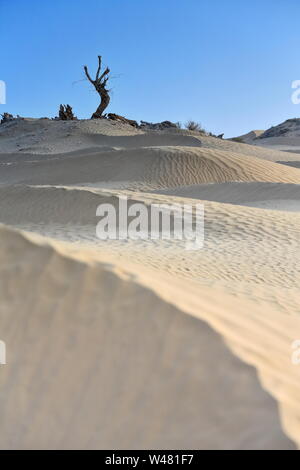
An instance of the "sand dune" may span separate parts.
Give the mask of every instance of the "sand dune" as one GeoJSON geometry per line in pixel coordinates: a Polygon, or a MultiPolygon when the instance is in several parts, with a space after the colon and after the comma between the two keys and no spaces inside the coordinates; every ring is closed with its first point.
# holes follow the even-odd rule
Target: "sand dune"
{"type": "Polygon", "coordinates": [[[292,364],[292,342],[300,338],[299,296],[300,234],[299,188],[300,170],[276,162],[297,162],[298,155],[208,137],[185,131],[147,132],[104,120],[69,122],[42,120],[24,120],[0,126],[0,224],[0,295],[0,338],[7,343],[8,364],[0,369],[1,398],[0,403],[0,448],[116,448],[291,449],[300,445],[300,367],[292,364]],[[118,209],[119,197],[129,197],[129,205],[136,202],[144,204],[203,203],[205,210],[205,242],[202,250],[188,251],[183,240],[97,240],[96,235],[96,207],[105,201],[118,209]]]}
{"type": "Polygon", "coordinates": [[[205,242],[204,249],[197,251],[189,251],[185,249],[185,242],[181,240],[144,240],[136,241],[110,240],[102,241],[96,238],[96,209],[100,203],[109,203],[118,208],[119,201],[118,196],[128,195],[129,203],[142,202],[146,205],[184,202],[193,204],[199,201],[159,195],[117,190],[113,191],[85,188],[17,188],[10,189],[7,200],[1,198],[0,212],[2,222],[26,230],[34,231],[64,241],[72,241],[74,248],[87,247],[91,250],[95,259],[107,251],[116,258],[127,263],[133,260],[137,264],[184,279],[195,280],[208,286],[217,285],[236,295],[245,294],[250,298],[257,296],[275,303],[279,302],[281,311],[296,314],[299,308],[298,296],[299,274],[299,264],[300,214],[288,212],[278,213],[274,211],[253,209],[234,205],[205,201],[205,242]],[[277,292],[277,288],[290,290],[287,304],[283,301],[284,291],[277,292]],[[8,200],[12,202],[14,206],[9,206],[8,200]]]}
{"type": "MultiPolygon", "coordinates": [[[[173,129],[162,131],[146,131],[112,121],[101,120],[61,121],[54,121],[47,119],[27,119],[23,120],[16,120],[5,124],[0,127],[0,153],[16,154],[15,159],[25,158],[27,154],[49,156],[64,154],[78,153],[83,150],[87,153],[96,149],[100,151],[107,149],[113,149],[161,146],[191,146],[196,147],[200,146],[211,149],[226,151],[259,158],[275,162],[284,161],[299,161],[299,156],[293,153],[295,147],[291,145],[291,152],[282,152],[271,144],[269,148],[263,144],[264,140],[259,139],[257,145],[253,145],[254,141],[249,145],[203,135],[192,131],[173,129]]],[[[270,139],[267,139],[270,145],[270,139]]]]}
{"type": "MultiPolygon", "coordinates": [[[[1,332],[7,339],[10,366],[1,373],[1,392],[5,398],[0,403],[1,429],[1,448],[129,448],[134,441],[135,448],[258,448],[293,449],[292,445],[283,435],[279,425],[275,403],[259,386],[254,370],[235,358],[217,334],[200,319],[202,315],[210,320],[216,330],[227,331],[229,318],[224,319],[221,312],[229,308],[230,301],[223,297],[222,308],[212,301],[208,291],[200,292],[191,285],[167,283],[146,272],[136,271],[106,262],[96,263],[82,252],[78,257],[68,254],[67,246],[50,244],[46,241],[1,228],[1,275],[5,277],[5,283],[1,285],[1,332]],[[12,285],[20,295],[11,297],[12,285]]],[[[297,320],[283,317],[284,331],[271,330],[265,339],[265,355],[259,348],[261,334],[252,346],[255,312],[251,318],[232,329],[229,336],[249,362],[264,364],[263,371],[269,382],[275,379],[278,393],[286,403],[285,390],[298,390],[285,369],[284,345],[288,340],[288,329],[297,320]],[[270,363],[267,350],[276,337],[278,341],[270,363]],[[247,325],[247,342],[242,340],[247,325]],[[274,370],[274,354],[279,359],[274,370]]],[[[270,330],[261,321],[255,329],[270,330]]],[[[286,412],[296,405],[290,402],[286,412]]]]}
{"type": "Polygon", "coordinates": [[[175,146],[177,147],[144,147],[96,153],[87,153],[83,152],[79,155],[65,158],[62,156],[45,160],[37,159],[15,161],[13,155],[11,162],[6,161],[2,163],[0,183],[19,184],[49,184],[62,185],[109,182],[113,183],[128,181],[128,186],[149,189],[174,187],[193,184],[216,182],[257,181],[268,182],[300,183],[300,173],[297,169],[256,158],[224,151],[205,148],[175,146]]]}
{"type": "Polygon", "coordinates": [[[265,131],[252,131],[239,137],[241,139],[246,143],[255,146],[265,147],[273,150],[300,153],[300,118],[295,118],[293,119],[289,119],[275,126],[273,126],[265,131]]]}
{"type": "Polygon", "coordinates": [[[258,207],[265,204],[265,208],[280,210],[300,211],[300,187],[296,184],[268,183],[260,182],[237,182],[235,183],[231,182],[229,183],[205,184],[197,185],[183,186],[175,188],[162,190],[158,190],[157,193],[173,195],[204,200],[216,201],[226,203],[242,205],[248,205],[252,207],[258,207]]]}

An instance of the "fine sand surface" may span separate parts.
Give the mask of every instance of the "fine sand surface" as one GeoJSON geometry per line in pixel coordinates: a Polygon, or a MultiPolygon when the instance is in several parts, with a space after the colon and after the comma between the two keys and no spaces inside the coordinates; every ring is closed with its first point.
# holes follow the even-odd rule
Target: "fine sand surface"
{"type": "Polygon", "coordinates": [[[168,449],[294,449],[300,446],[300,367],[292,363],[292,343],[300,338],[300,191],[300,169],[276,162],[300,162],[300,155],[217,139],[185,131],[146,132],[105,120],[69,122],[29,119],[0,125],[0,337],[7,345],[7,365],[0,367],[0,449],[102,449],[168,449]],[[96,238],[96,209],[100,203],[109,203],[118,209],[119,197],[128,196],[128,205],[138,202],[149,208],[153,204],[205,204],[205,236],[203,249],[188,250],[184,240],[100,240],[96,238]]]}

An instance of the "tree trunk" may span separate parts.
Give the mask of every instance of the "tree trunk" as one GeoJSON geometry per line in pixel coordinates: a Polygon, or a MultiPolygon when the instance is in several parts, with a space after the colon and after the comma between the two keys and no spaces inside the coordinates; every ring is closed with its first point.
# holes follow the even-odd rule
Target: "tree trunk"
{"type": "Polygon", "coordinates": [[[109,77],[110,68],[109,70],[108,66],[100,76],[101,64],[101,56],[98,56],[98,67],[96,75],[95,80],[90,77],[87,66],[84,66],[84,70],[88,80],[92,83],[95,88],[101,99],[100,104],[95,112],[93,113],[92,118],[93,119],[101,118],[105,109],[106,109],[110,101],[109,90],[105,87],[109,77]]]}
{"type": "Polygon", "coordinates": [[[100,104],[95,112],[93,113],[92,118],[93,119],[101,118],[103,115],[104,110],[106,109],[109,104],[110,100],[110,97],[107,90],[101,90],[103,91],[99,92],[101,100],[100,104]]]}

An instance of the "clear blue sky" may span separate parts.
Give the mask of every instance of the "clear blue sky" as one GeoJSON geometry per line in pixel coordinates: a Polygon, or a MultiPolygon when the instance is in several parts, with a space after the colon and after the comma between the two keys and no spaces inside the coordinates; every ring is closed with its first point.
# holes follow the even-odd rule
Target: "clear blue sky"
{"type": "Polygon", "coordinates": [[[1,33],[0,78],[7,83],[7,105],[0,105],[0,111],[34,117],[55,116],[60,103],[70,103],[79,118],[88,118],[98,105],[98,97],[84,77],[82,66],[86,63],[93,73],[96,67],[97,55],[101,53],[105,65],[109,65],[114,78],[111,82],[112,98],[109,110],[133,119],[153,121],[170,120],[184,122],[189,119],[200,121],[205,128],[216,133],[225,132],[226,136],[238,135],[252,129],[263,129],[300,114],[300,106],[291,103],[291,82],[300,78],[300,0],[65,0],[0,0],[0,29],[1,33]]]}

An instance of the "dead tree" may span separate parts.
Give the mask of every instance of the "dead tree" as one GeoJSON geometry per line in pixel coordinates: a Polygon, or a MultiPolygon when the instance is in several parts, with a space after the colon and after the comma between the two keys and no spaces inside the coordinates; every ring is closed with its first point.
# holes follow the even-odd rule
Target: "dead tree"
{"type": "Polygon", "coordinates": [[[98,56],[98,68],[96,74],[95,81],[90,77],[87,66],[84,66],[84,70],[86,75],[88,79],[93,85],[100,96],[101,101],[96,111],[92,116],[92,119],[95,119],[103,117],[103,112],[107,107],[110,101],[109,91],[106,87],[106,84],[109,78],[110,69],[107,67],[100,76],[101,66],[101,56],[98,56]]]}
{"type": "Polygon", "coordinates": [[[2,124],[13,120],[14,118],[15,117],[11,114],[6,112],[1,115],[2,117],[1,121],[0,122],[2,124]]]}
{"type": "Polygon", "coordinates": [[[68,105],[62,105],[61,103],[59,110],[59,119],[62,120],[77,120],[77,118],[78,117],[74,116],[73,111],[71,106],[67,104],[68,105]]]}
{"type": "Polygon", "coordinates": [[[112,113],[108,113],[107,116],[108,119],[121,122],[127,124],[131,125],[132,126],[137,128],[139,127],[137,121],[133,120],[131,120],[122,116],[112,113]]]}

